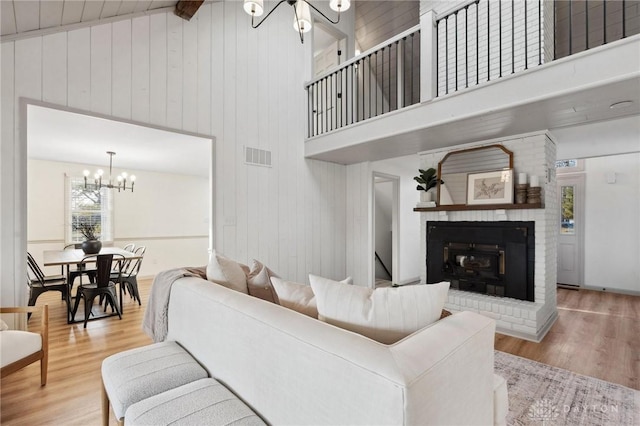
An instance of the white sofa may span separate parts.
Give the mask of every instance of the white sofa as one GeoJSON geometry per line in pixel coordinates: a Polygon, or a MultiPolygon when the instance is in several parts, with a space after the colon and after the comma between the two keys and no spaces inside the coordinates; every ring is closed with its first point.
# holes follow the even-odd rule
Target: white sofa
{"type": "Polygon", "coordinates": [[[183,277],[173,284],[169,303],[167,340],[177,341],[216,379],[226,386],[267,422],[274,425],[439,425],[504,424],[507,411],[506,384],[494,374],[494,320],[469,312],[461,312],[445,318],[391,345],[384,345],[355,333],[344,330],[279,306],[195,277],[183,277]]]}

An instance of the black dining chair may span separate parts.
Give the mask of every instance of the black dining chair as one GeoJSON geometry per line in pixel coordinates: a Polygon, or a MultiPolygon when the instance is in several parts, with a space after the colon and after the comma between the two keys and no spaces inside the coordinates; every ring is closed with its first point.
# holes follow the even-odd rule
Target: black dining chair
{"type": "Polygon", "coordinates": [[[113,312],[117,313],[120,319],[122,318],[117,296],[115,283],[111,280],[112,266],[114,262],[120,265],[124,264],[124,256],[116,254],[105,254],[101,255],[88,255],[83,258],[83,263],[96,261],[96,275],[94,283],[82,284],[82,276],[80,279],[80,284],[78,288],[74,306],[72,312],[72,323],[75,319],[75,315],[79,306],[80,299],[84,299],[84,328],[86,328],[87,322],[92,312],[92,308],[94,300],[98,296],[105,298],[105,303],[111,306],[113,312]]]}
{"type": "MultiPolygon", "coordinates": [[[[88,275],[90,282],[94,282],[96,274],[95,268],[88,268],[86,264],[81,263],[76,265],[76,269],[69,269],[67,277],[69,286],[71,291],[76,278],[80,277],[82,275],[88,275]]],[[[82,249],[82,243],[72,243],[74,244],[69,244],[64,247],[64,250],[82,249]]],[[[64,266],[61,266],[62,270],[61,273],[64,274],[64,266]]]]}
{"type": "MultiPolygon", "coordinates": [[[[38,297],[43,293],[49,291],[60,291],[62,296],[62,300],[67,300],[68,285],[64,275],[45,275],[31,254],[27,251],[27,279],[29,290],[29,297],[28,306],[34,306],[38,297]]],[[[68,305],[66,309],[70,309],[68,305]]],[[[30,316],[31,312],[27,315],[30,316]]]]}
{"type": "Polygon", "coordinates": [[[117,280],[120,284],[124,293],[128,292],[133,299],[138,301],[138,304],[141,305],[141,300],[138,288],[137,275],[139,273],[144,255],[146,251],[146,246],[138,246],[133,253],[141,257],[134,260],[125,260],[125,266],[120,275],[120,279],[116,274],[112,273],[111,278],[113,280],[117,280]]]}

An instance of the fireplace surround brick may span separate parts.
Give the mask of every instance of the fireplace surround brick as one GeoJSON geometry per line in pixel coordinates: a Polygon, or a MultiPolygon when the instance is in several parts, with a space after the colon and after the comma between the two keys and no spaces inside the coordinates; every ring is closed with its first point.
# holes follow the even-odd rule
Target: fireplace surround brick
{"type": "MultiPolygon", "coordinates": [[[[449,152],[474,147],[495,144],[501,144],[514,153],[514,176],[521,172],[539,176],[542,188],[543,209],[506,210],[508,209],[470,211],[420,212],[421,230],[421,258],[426,260],[426,226],[428,221],[534,221],[535,225],[534,302],[522,301],[509,298],[491,296],[451,289],[445,308],[452,311],[470,310],[495,319],[498,332],[540,342],[557,317],[556,293],[557,243],[557,234],[559,214],[556,192],[555,170],[556,150],[555,143],[545,131],[502,139],[486,141],[421,153],[421,168],[437,167],[438,162],[449,152]]],[[[426,283],[426,262],[422,262],[421,271],[421,282],[426,283]]]]}

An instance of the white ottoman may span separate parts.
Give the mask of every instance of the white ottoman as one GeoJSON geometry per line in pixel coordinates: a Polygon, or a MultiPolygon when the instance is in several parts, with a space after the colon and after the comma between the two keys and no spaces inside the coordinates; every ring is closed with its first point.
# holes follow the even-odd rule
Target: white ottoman
{"type": "Polygon", "coordinates": [[[147,398],[200,379],[208,377],[207,371],[199,364],[178,344],[172,341],[167,341],[122,352],[106,358],[102,364],[103,397],[102,402],[102,408],[103,426],[109,425],[109,402],[120,425],[124,420],[125,412],[130,405],[147,398]]]}
{"type": "Polygon", "coordinates": [[[229,425],[240,426],[250,426],[267,425],[249,407],[215,379],[209,378],[199,380],[154,396],[131,405],[127,410],[125,415],[127,426],[145,425],[159,426],[163,425],[200,426],[210,425],[215,426],[229,425]]]}

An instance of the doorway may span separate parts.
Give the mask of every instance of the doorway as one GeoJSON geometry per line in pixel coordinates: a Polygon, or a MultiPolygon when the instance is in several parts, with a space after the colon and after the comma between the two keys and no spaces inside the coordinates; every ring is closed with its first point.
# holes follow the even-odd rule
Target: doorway
{"type": "Polygon", "coordinates": [[[557,185],[558,201],[560,209],[560,219],[558,231],[558,247],[557,280],[558,287],[579,288],[584,283],[584,217],[585,203],[584,196],[585,192],[584,185],[585,179],[582,173],[576,174],[561,174],[557,176],[557,185]]]}
{"type": "MultiPolygon", "coordinates": [[[[215,143],[212,137],[173,130],[25,99],[22,111],[25,127],[24,137],[25,145],[26,194],[23,214],[25,218],[25,246],[39,261],[44,250],[58,250],[69,242],[71,223],[70,179],[82,180],[83,171],[104,168],[104,180],[109,180],[111,165],[106,150],[116,152],[113,161],[114,177],[122,171],[133,172],[138,177],[134,190],[124,191],[110,189],[110,202],[104,211],[108,226],[100,232],[104,243],[119,246],[132,242],[147,248],[142,273],[149,276],[178,265],[192,262],[194,258],[206,261],[207,249],[213,248],[214,176],[215,143]],[[176,210],[175,204],[185,208],[176,210]]],[[[74,208],[93,207],[73,200],[74,208]]]]}
{"type": "Polygon", "coordinates": [[[400,177],[374,172],[373,177],[373,272],[376,286],[395,285],[399,276],[398,247],[398,223],[399,189],[400,177]]]}

